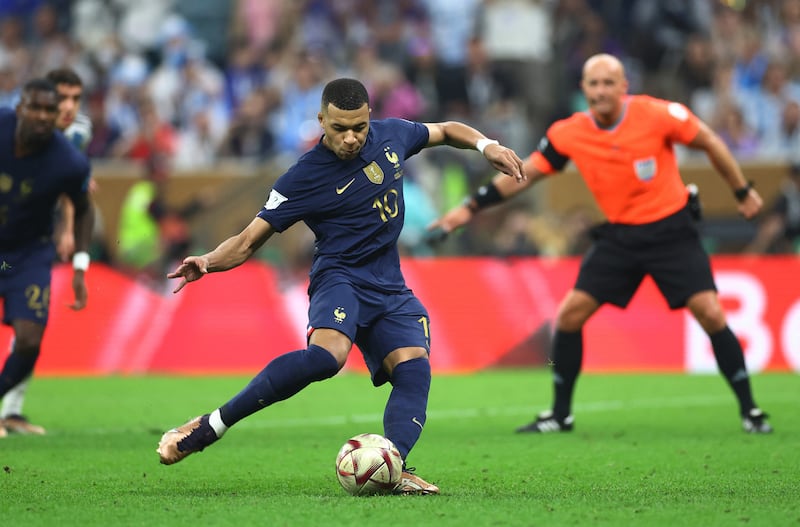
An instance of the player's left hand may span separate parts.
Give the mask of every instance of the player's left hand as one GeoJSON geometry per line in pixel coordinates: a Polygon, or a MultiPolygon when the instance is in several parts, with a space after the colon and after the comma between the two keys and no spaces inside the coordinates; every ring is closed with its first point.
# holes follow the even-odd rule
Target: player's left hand
{"type": "Polygon", "coordinates": [[[750,188],[747,197],[742,201],[738,203],[737,208],[740,214],[749,220],[754,218],[760,211],[763,205],[763,201],[760,195],[754,188],[750,188]]]}
{"type": "Polygon", "coordinates": [[[73,272],[72,285],[75,299],[73,303],[68,306],[75,311],[81,310],[86,307],[87,303],[88,294],[83,271],[77,271],[73,272]]]}
{"type": "Polygon", "coordinates": [[[517,154],[511,149],[499,144],[487,145],[484,151],[484,155],[494,168],[514,178],[519,182],[525,181],[527,178],[524,171],[523,162],[517,154]]]}

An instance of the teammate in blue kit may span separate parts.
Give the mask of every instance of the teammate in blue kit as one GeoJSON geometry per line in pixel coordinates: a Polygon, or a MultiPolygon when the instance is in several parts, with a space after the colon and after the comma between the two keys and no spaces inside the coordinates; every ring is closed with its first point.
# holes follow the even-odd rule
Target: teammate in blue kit
{"type": "MultiPolygon", "coordinates": [[[[50,295],[51,267],[56,255],[52,239],[54,218],[53,210],[60,195],[66,194],[75,206],[75,247],[85,256],[93,226],[94,213],[88,195],[90,168],[87,158],[71,145],[63,135],[54,132],[59,100],[54,84],[45,79],[34,79],[25,84],[16,110],[0,110],[0,294],[4,301],[4,323],[11,325],[14,331],[14,346],[0,373],[0,398],[31,374],[39,354],[41,342],[48,319],[50,295]]],[[[86,307],[87,295],[84,273],[88,268],[88,258],[78,258],[73,263],[75,269],[72,282],[75,298],[72,308],[78,310],[86,307]]],[[[5,426],[0,426],[0,437],[7,433],[5,426]]]]}
{"type": "MultiPolygon", "coordinates": [[[[54,84],[59,99],[57,116],[55,126],[75,147],[84,152],[91,139],[91,121],[87,115],[80,113],[81,100],[83,95],[83,84],[79,75],[71,69],[63,68],[49,71],[45,78],[54,84]]],[[[44,427],[31,423],[23,413],[23,408],[25,397],[31,376],[29,376],[2,396],[2,404],[0,408],[0,424],[10,433],[42,435],[46,432],[44,427]]],[[[66,262],[75,255],[74,222],[74,207],[66,195],[62,193],[57,203],[56,220],[54,237],[58,259],[66,262]]],[[[13,351],[13,341],[9,351],[13,351]]],[[[84,256],[78,256],[79,260],[84,256]]]]}
{"type": "MultiPolygon", "coordinates": [[[[336,79],[324,87],[318,119],[323,131],[322,140],[276,181],[261,212],[241,233],[224,241],[209,254],[188,257],[168,278],[182,278],[175,291],[211,272],[226,271],[243,263],[276,232],[282,232],[298,221],[304,221],[316,236],[314,259],[310,273],[308,347],[275,358],[236,396],[219,408],[164,434],[157,449],[162,464],[173,464],[217,441],[234,423],[278,401],[289,398],[314,381],[331,378],[343,367],[354,342],[361,350],[375,386],[389,382],[393,386],[384,412],[384,434],[396,445],[405,461],[425,425],[430,376],[430,323],[427,311],[406,285],[401,270],[397,242],[404,220],[403,180],[405,160],[424,148],[439,145],[479,149],[494,168],[522,181],[522,160],[513,152],[461,122],[419,123],[396,119],[370,121],[369,99],[365,87],[355,79],[336,79]]],[[[404,468],[397,494],[436,494],[440,489],[404,468]]]]}

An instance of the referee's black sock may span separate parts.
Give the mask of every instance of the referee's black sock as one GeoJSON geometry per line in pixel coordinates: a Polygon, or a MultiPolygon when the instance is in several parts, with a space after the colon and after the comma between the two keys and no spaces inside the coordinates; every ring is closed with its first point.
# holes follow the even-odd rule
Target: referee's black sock
{"type": "Polygon", "coordinates": [[[553,340],[553,363],[554,397],[553,413],[556,418],[562,420],[571,413],[572,398],[576,381],[581,369],[583,350],[583,344],[582,331],[574,332],[566,332],[556,329],[553,340]]]}
{"type": "Polygon", "coordinates": [[[738,400],[742,416],[756,406],[753,399],[749,377],[746,367],[743,351],[740,342],[727,325],[722,331],[710,336],[713,352],[719,368],[733,390],[738,400]]]}

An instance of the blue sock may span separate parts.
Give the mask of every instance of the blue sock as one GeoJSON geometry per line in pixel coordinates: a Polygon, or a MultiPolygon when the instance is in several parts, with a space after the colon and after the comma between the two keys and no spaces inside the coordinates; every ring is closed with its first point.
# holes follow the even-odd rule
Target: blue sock
{"type": "Polygon", "coordinates": [[[224,424],[229,427],[245,417],[274,403],[293,396],[312,382],[326,379],[335,375],[339,369],[338,363],[331,353],[319,346],[310,345],[307,349],[289,352],[274,359],[238,394],[220,408],[220,416],[224,424]]]}
{"type": "Polygon", "coordinates": [[[33,371],[39,353],[25,354],[17,352],[12,352],[7,359],[0,375],[0,399],[10,390],[20,382],[29,376],[33,371]]]}
{"type": "Polygon", "coordinates": [[[394,443],[404,460],[420,437],[426,418],[426,411],[431,380],[431,370],[429,360],[425,358],[418,358],[397,364],[392,374],[391,383],[393,387],[385,408],[384,417],[384,435],[394,443]]]}

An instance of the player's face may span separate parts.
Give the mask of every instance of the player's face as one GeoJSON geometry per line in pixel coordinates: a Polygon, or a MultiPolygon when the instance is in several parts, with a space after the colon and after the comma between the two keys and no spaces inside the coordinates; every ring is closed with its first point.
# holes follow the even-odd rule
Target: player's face
{"type": "Polygon", "coordinates": [[[582,88],[591,112],[598,120],[607,124],[613,124],[619,117],[622,111],[624,97],[627,92],[628,86],[621,64],[615,60],[599,60],[588,64],[583,73],[582,88]]]}
{"type": "Polygon", "coordinates": [[[53,133],[58,112],[58,100],[55,93],[48,91],[33,90],[24,93],[16,109],[18,119],[17,134],[22,143],[36,145],[41,144],[49,140],[53,133]]]}
{"type": "Polygon", "coordinates": [[[324,132],[323,143],[341,159],[346,160],[353,159],[358,155],[364,144],[369,130],[369,120],[370,110],[366,102],[361,108],[354,110],[342,110],[331,104],[323,111],[319,113],[318,118],[324,132]]]}
{"type": "Polygon", "coordinates": [[[62,131],[71,125],[80,109],[82,94],[83,90],[82,86],[63,84],[58,84],[56,88],[59,96],[58,115],[56,122],[56,127],[62,131]]]}

